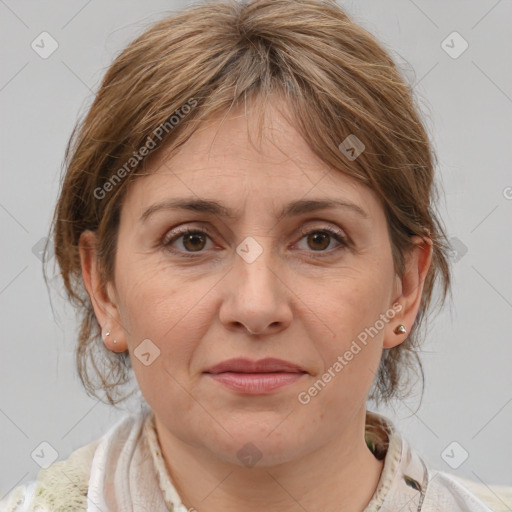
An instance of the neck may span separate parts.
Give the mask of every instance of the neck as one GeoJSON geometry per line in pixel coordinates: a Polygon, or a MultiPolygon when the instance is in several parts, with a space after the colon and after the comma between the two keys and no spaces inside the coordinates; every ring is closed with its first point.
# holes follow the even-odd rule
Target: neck
{"type": "Polygon", "coordinates": [[[243,510],[249,512],[260,512],[263,507],[268,511],[293,512],[303,512],[307,510],[339,511],[354,512],[363,510],[369,503],[376,489],[383,467],[383,461],[377,460],[368,448],[364,440],[365,409],[355,423],[344,430],[340,435],[316,450],[293,460],[276,465],[263,467],[235,465],[213,456],[202,447],[192,446],[171,435],[155,416],[156,428],[167,469],[173,483],[185,506],[190,510],[217,512],[233,512],[243,510]]]}

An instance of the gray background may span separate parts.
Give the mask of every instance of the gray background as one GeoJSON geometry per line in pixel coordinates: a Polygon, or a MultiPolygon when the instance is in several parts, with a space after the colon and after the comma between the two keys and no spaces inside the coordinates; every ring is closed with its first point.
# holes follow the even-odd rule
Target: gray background
{"type": "MultiPolygon", "coordinates": [[[[360,23],[380,39],[406,67],[404,73],[414,85],[439,157],[440,176],[445,193],[441,208],[453,248],[454,308],[445,310],[432,322],[423,357],[427,384],[420,409],[418,395],[385,411],[431,465],[488,484],[512,484],[512,339],[512,241],[512,143],[512,37],[510,29],[512,2],[504,0],[458,1],[367,0],[340,2],[360,23]],[[458,58],[452,58],[464,42],[453,35],[441,44],[455,30],[470,46],[458,58]]],[[[81,388],[74,365],[75,322],[72,310],[53,294],[54,308],[52,312],[37,250],[41,239],[46,236],[57,191],[65,145],[79,113],[91,103],[93,92],[115,54],[148,25],[187,2],[163,1],[26,1],[0,0],[0,31],[2,67],[0,82],[2,187],[0,193],[0,220],[2,232],[2,263],[0,269],[1,352],[0,363],[0,498],[14,486],[35,477],[39,467],[30,454],[46,440],[63,460],[71,451],[100,436],[124,413],[89,398],[81,388]],[[43,30],[49,32],[59,45],[53,54],[44,60],[30,46],[43,30]]]]}

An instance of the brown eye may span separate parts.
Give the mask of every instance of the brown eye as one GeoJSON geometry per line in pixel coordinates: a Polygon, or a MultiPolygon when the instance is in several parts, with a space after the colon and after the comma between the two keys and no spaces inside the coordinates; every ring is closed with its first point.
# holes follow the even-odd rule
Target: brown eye
{"type": "Polygon", "coordinates": [[[183,239],[183,245],[187,250],[192,251],[197,251],[203,249],[206,243],[206,237],[202,235],[203,234],[199,233],[194,233],[182,235],[183,239]]]}
{"type": "Polygon", "coordinates": [[[193,253],[202,253],[208,248],[207,244],[210,237],[205,230],[185,228],[186,229],[180,228],[168,234],[161,243],[168,250],[175,253],[179,253],[185,256],[193,256],[193,253]]]}
{"type": "Polygon", "coordinates": [[[303,236],[299,242],[299,246],[303,239],[305,239],[306,247],[298,247],[310,253],[320,253],[319,256],[325,254],[325,255],[333,253],[339,249],[343,249],[349,246],[348,241],[343,231],[340,231],[329,228],[325,228],[321,229],[315,229],[307,231],[303,230],[302,233],[303,236]],[[335,241],[334,247],[329,248],[329,247],[335,241]]]}
{"type": "Polygon", "coordinates": [[[308,243],[311,248],[315,250],[325,250],[329,246],[330,240],[330,235],[326,233],[322,232],[314,232],[309,234],[307,240],[308,238],[308,243]]]}

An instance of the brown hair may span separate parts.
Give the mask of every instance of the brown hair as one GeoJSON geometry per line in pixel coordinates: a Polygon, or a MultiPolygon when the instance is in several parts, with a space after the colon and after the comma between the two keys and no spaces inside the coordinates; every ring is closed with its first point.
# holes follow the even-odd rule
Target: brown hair
{"type": "Polygon", "coordinates": [[[75,127],[66,151],[65,174],[52,225],[56,259],[69,297],[82,315],[76,354],[79,375],[88,393],[102,399],[98,391],[103,391],[112,405],[122,400],[119,389],[131,379],[129,353],[113,353],[104,347],[90,299],[83,286],[78,248],[79,237],[84,230],[96,231],[98,239],[98,257],[104,280],[112,279],[121,201],[131,183],[145,168],[146,154],[159,148],[176,149],[190,137],[201,121],[255,98],[262,102],[277,94],[291,106],[293,124],[323,162],[369,186],[380,198],[387,217],[396,273],[402,275],[406,251],[412,247],[412,235],[429,235],[433,243],[433,262],[426,278],[420,311],[406,341],[392,349],[385,349],[370,397],[378,401],[406,395],[409,389],[408,369],[417,368],[423,374],[417,351],[420,339],[419,330],[432,303],[434,284],[440,280],[442,304],[451,285],[446,236],[434,209],[437,195],[434,179],[435,156],[417,110],[411,86],[403,79],[391,57],[372,35],[351,20],[333,0],[260,0],[245,2],[229,0],[199,4],[159,21],[127,46],[111,65],[85,118],[75,127]],[[338,147],[352,133],[366,146],[357,159],[350,160],[338,147]]]}

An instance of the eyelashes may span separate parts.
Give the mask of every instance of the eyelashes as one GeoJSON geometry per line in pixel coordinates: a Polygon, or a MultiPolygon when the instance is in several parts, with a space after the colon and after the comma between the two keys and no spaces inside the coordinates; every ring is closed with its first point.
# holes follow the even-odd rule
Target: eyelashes
{"type": "Polygon", "coordinates": [[[193,236],[197,239],[202,236],[204,238],[209,238],[211,241],[211,236],[207,230],[203,228],[202,229],[185,227],[186,228],[178,228],[164,237],[163,244],[164,248],[173,253],[181,254],[186,257],[196,257],[196,255],[201,255],[205,252],[203,250],[195,251],[180,251],[173,247],[174,243],[181,238],[190,240],[193,236]]]}
{"type": "MultiPolygon", "coordinates": [[[[348,247],[348,241],[344,233],[340,230],[336,230],[330,227],[325,227],[321,228],[314,228],[307,230],[301,230],[302,237],[299,240],[299,242],[305,238],[308,239],[311,235],[316,234],[320,234],[325,237],[329,237],[335,240],[339,245],[335,248],[327,251],[323,250],[317,251],[319,250],[306,251],[309,252],[313,252],[313,255],[324,253],[324,252],[330,254],[335,251],[339,249],[348,247]]],[[[329,239],[329,245],[332,243],[329,239]]]]}
{"type": "MultiPolygon", "coordinates": [[[[190,258],[197,258],[205,255],[208,250],[208,241],[211,245],[215,245],[212,240],[213,236],[206,227],[194,228],[186,226],[173,230],[165,235],[161,243],[162,247],[166,250],[181,257],[190,258]],[[175,243],[179,241],[183,248],[179,249],[175,247],[175,243]],[[191,244],[193,250],[188,250],[191,244]],[[193,251],[195,245],[198,250],[193,251]],[[201,247],[197,248],[198,242],[201,247]]],[[[307,252],[309,256],[316,258],[321,257],[331,256],[341,250],[349,247],[349,242],[343,231],[334,229],[330,227],[320,227],[322,228],[301,229],[301,237],[294,244],[294,246],[298,245],[303,239],[306,239],[306,244],[313,242],[313,244],[320,243],[320,249],[299,249],[299,251],[307,252]],[[338,244],[335,248],[325,249],[332,245],[333,240],[338,244]],[[326,241],[328,242],[325,248],[326,241]]]]}

